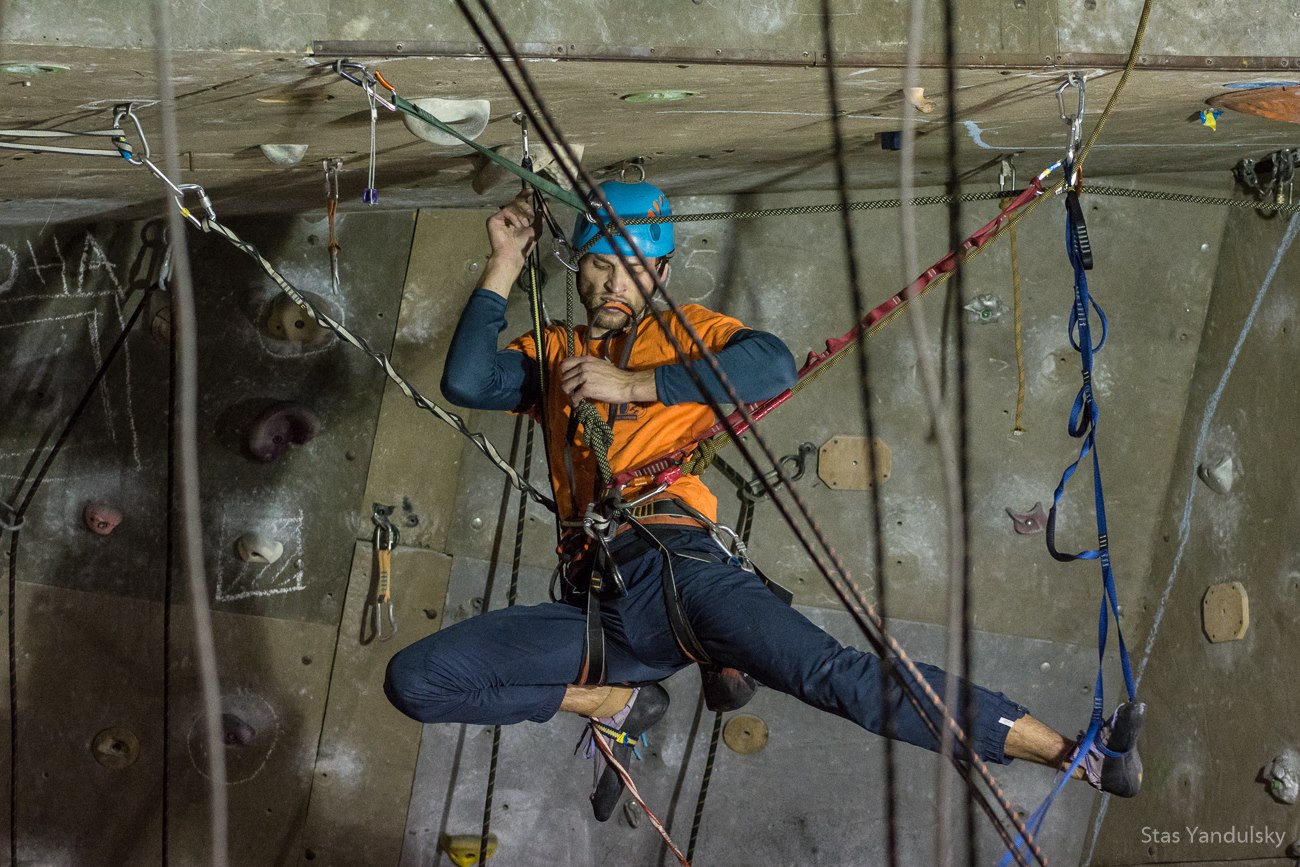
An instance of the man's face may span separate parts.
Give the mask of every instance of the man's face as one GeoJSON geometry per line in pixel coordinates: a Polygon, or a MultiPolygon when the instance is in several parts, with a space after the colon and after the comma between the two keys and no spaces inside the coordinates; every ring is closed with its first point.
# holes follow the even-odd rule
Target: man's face
{"type": "Polygon", "coordinates": [[[581,300],[588,313],[588,322],[595,331],[618,331],[626,328],[639,319],[647,307],[645,297],[654,291],[653,276],[634,259],[629,259],[626,269],[618,256],[607,254],[588,254],[579,262],[578,287],[581,300]]]}

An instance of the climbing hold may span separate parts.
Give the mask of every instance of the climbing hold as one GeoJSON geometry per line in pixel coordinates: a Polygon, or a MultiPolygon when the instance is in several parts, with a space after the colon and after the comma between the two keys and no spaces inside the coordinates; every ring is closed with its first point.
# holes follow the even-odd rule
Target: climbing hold
{"type": "MultiPolygon", "coordinates": [[[[479,863],[479,859],[481,844],[481,836],[468,834],[456,835],[443,834],[440,838],[439,847],[457,867],[470,867],[479,863]]],[[[486,850],[486,860],[494,856],[498,847],[498,840],[496,834],[489,834],[486,850]]]]}
{"type": "Polygon", "coordinates": [[[1212,131],[1217,131],[1217,122],[1224,112],[1218,109],[1204,109],[1199,112],[1199,119],[1201,124],[1207,127],[1212,131]]]}
{"type": "Polygon", "coordinates": [[[902,148],[902,135],[901,131],[886,131],[879,134],[879,139],[882,150],[893,151],[900,151],[902,148]]]}
{"type": "Polygon", "coordinates": [[[1202,462],[1197,469],[1197,473],[1203,482],[1218,494],[1229,494],[1237,475],[1234,459],[1229,456],[1213,461],[1202,462]]]}
{"type": "Polygon", "coordinates": [[[702,690],[707,708],[713,712],[729,712],[737,710],[746,705],[756,693],[757,683],[751,676],[734,668],[726,667],[717,668],[701,666],[702,690]]]}
{"type": "Polygon", "coordinates": [[[1013,512],[1010,508],[1006,508],[1006,512],[1013,522],[1013,528],[1017,534],[1026,535],[1042,532],[1046,526],[1047,518],[1041,502],[1037,502],[1032,510],[1026,513],[1013,512]]]}
{"type": "Polygon", "coordinates": [[[628,826],[634,829],[638,827],[644,814],[639,804],[633,799],[629,799],[625,801],[623,810],[624,814],[624,819],[628,826]]]}
{"type": "Polygon", "coordinates": [[[259,144],[262,153],[270,162],[281,167],[291,167],[300,164],[308,149],[308,144],[259,144]]]}
{"type": "MultiPolygon", "coordinates": [[[[265,333],[272,338],[303,344],[312,344],[331,336],[331,332],[317,322],[307,310],[299,305],[285,293],[277,293],[269,305],[264,323],[265,333]]],[[[317,310],[328,313],[330,308],[322,297],[310,292],[301,292],[302,296],[317,310]]]]}
{"type": "Polygon", "coordinates": [[[1273,760],[1263,770],[1262,775],[1271,796],[1281,804],[1294,805],[1300,797],[1300,754],[1293,749],[1287,749],[1273,760]]]}
{"type": "MultiPolygon", "coordinates": [[[[477,139],[485,130],[490,118],[490,102],[485,99],[450,99],[430,97],[410,100],[414,105],[455,130],[469,140],[477,139]]],[[[461,147],[464,143],[458,138],[410,114],[403,114],[403,121],[408,130],[417,137],[436,145],[447,147],[461,147]]]]}
{"type": "Polygon", "coordinates": [[[107,536],[113,532],[123,519],[123,515],[119,510],[104,504],[91,502],[86,505],[83,512],[83,519],[87,528],[98,535],[107,536]]]}
{"type": "Polygon", "coordinates": [[[254,421],[248,433],[247,446],[249,453],[258,460],[269,463],[279,458],[291,443],[300,445],[311,441],[319,432],[321,425],[319,417],[311,410],[301,404],[287,401],[273,404],[254,421]]]}
{"type": "Polygon", "coordinates": [[[989,323],[996,322],[1006,312],[1007,308],[1000,299],[990,293],[985,293],[978,296],[962,308],[968,312],[970,320],[982,323],[989,323]]]}
{"type": "Polygon", "coordinates": [[[819,478],[830,488],[838,490],[868,490],[873,484],[880,485],[890,477],[892,462],[891,450],[881,438],[877,437],[872,441],[869,455],[867,438],[861,436],[837,435],[820,446],[817,469],[819,478]],[[867,474],[869,466],[873,473],[867,474]]]}
{"type": "Polygon", "coordinates": [[[240,536],[236,543],[237,553],[242,560],[249,563],[266,564],[273,563],[278,560],[283,553],[284,547],[282,543],[256,532],[249,532],[240,536]]]}
{"type": "Polygon", "coordinates": [[[125,769],[134,763],[139,756],[140,746],[138,737],[128,729],[117,727],[110,727],[99,732],[92,741],[91,746],[92,755],[99,764],[106,768],[113,770],[125,769]]]}
{"type": "Polygon", "coordinates": [[[256,738],[256,732],[250,724],[234,714],[226,712],[222,714],[222,736],[225,746],[239,746],[244,747],[252,745],[256,738]]]}
{"type": "MultiPolygon", "coordinates": [[[[559,161],[556,155],[549,147],[541,146],[534,143],[531,153],[533,161],[533,171],[539,175],[544,174],[566,190],[571,187],[570,183],[567,179],[568,174],[560,166],[560,159],[576,175],[579,168],[563,154],[559,154],[559,161]]],[[[481,194],[515,176],[495,162],[481,157],[481,165],[471,179],[471,186],[474,191],[481,194]]],[[[523,153],[521,145],[507,145],[493,149],[513,162],[522,162],[523,153]]],[[[580,163],[586,145],[572,143],[575,158],[580,163]]]]}
{"type": "Polygon", "coordinates": [[[936,105],[925,97],[924,87],[910,87],[903,89],[903,93],[904,99],[920,112],[927,114],[933,113],[936,105]]]}
{"type": "Polygon", "coordinates": [[[735,752],[742,755],[748,755],[757,753],[764,749],[768,740],[768,728],[763,720],[756,716],[745,714],[740,714],[731,718],[723,728],[723,739],[727,746],[735,752]]]}
{"type": "Polygon", "coordinates": [[[169,347],[171,335],[171,310],[169,294],[161,292],[152,292],[149,297],[150,308],[149,312],[150,330],[152,336],[162,346],[169,347]]]}
{"type": "Polygon", "coordinates": [[[1244,637],[1248,630],[1250,621],[1249,600],[1245,587],[1239,582],[1234,581],[1214,585],[1208,588],[1203,597],[1202,610],[1204,631],[1211,642],[1217,643],[1238,640],[1244,637]]]}

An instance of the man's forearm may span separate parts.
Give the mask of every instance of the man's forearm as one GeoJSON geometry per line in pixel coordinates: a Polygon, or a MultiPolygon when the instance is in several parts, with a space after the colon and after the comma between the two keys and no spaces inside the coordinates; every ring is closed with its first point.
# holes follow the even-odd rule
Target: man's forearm
{"type": "MultiPolygon", "coordinates": [[[[770,398],[790,388],[796,380],[795,362],[787,347],[774,335],[758,331],[741,331],[726,346],[715,354],[728,381],[744,403],[752,403],[770,398]]],[[[688,367],[703,381],[708,394],[722,404],[731,400],[706,359],[663,366],[655,369],[658,399],[668,405],[691,402],[701,403],[708,402],[691,377],[688,367]]]]}
{"type": "Polygon", "coordinates": [[[489,256],[479,288],[483,288],[507,299],[512,288],[523,268],[524,260],[507,255],[494,254],[489,256]]]}

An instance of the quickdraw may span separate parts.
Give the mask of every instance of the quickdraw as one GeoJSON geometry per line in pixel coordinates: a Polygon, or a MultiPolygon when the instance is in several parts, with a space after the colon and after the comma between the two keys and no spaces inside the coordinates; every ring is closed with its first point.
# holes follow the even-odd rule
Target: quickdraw
{"type": "Polygon", "coordinates": [[[372,348],[368,342],[316,307],[300,292],[250,243],[243,240],[231,229],[218,221],[210,200],[204,188],[196,184],[175,184],[150,158],[149,146],[138,120],[129,105],[119,107],[118,126],[122,119],[131,119],[139,134],[144,156],[137,156],[125,138],[114,142],[128,162],[146,167],[173,191],[178,209],[187,220],[204,232],[215,232],[258,263],[275,284],[320,325],[372,358],[408,398],[468,439],[499,469],[508,477],[512,486],[552,512],[557,512],[555,502],[523,478],[500,454],[493,444],[481,433],[471,431],[459,415],[443,408],[420,393],[413,384],[394,368],[386,354],[372,348]],[[189,192],[197,196],[205,214],[204,218],[196,217],[183,202],[189,192]]]}
{"type": "Polygon", "coordinates": [[[399,111],[416,118],[457,139],[480,154],[548,195],[561,201],[578,211],[586,211],[589,207],[581,198],[548,179],[521,166],[493,150],[483,146],[465,136],[460,132],[397,94],[397,89],[376,70],[372,70],[363,64],[342,59],[335,62],[334,69],[340,76],[362,88],[373,102],[372,111],[377,111],[376,105],[382,105],[390,111],[399,111]],[[379,88],[387,90],[387,97],[380,93],[379,88]]]}

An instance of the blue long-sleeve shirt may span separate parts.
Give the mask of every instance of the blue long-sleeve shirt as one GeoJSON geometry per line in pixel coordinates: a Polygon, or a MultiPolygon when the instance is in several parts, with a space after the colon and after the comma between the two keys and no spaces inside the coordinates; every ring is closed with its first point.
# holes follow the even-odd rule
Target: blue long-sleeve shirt
{"type": "MultiPolygon", "coordinates": [[[[444,396],[457,405],[478,409],[517,410],[533,406],[537,397],[537,369],[535,360],[517,349],[497,349],[499,335],[506,327],[506,300],[489,290],[475,289],[465,306],[450,345],[441,385],[444,396]]],[[[716,354],[720,366],[741,400],[751,404],[774,396],[791,387],[797,378],[794,358],[781,340],[770,333],[748,329],[737,330],[716,354]]],[[[660,404],[706,403],[704,396],[692,380],[688,368],[699,376],[711,397],[723,404],[730,399],[705,358],[655,367],[655,383],[660,404]]]]}

